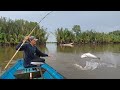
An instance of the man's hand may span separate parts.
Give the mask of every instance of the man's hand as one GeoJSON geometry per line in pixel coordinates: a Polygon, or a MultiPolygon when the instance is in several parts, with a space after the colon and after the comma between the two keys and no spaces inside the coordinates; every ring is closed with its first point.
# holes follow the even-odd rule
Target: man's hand
{"type": "Polygon", "coordinates": [[[26,36],[23,41],[24,42],[28,40],[29,38],[29,36],[26,36]]]}
{"type": "Polygon", "coordinates": [[[53,57],[53,55],[49,54],[48,53],[48,57],[53,57]]]}
{"type": "Polygon", "coordinates": [[[56,57],[50,54],[48,54],[49,59],[52,60],[56,60],[56,57]]]}

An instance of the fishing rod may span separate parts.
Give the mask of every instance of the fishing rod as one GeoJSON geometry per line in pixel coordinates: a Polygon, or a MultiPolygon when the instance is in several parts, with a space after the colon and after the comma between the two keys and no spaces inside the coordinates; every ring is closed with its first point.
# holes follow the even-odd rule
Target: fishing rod
{"type": "MultiPolygon", "coordinates": [[[[26,38],[21,45],[15,53],[7,64],[4,69],[5,70],[13,59],[16,55],[20,49],[24,44],[26,42],[26,38]]],[[[30,37],[30,36],[33,32],[39,23],[41,23],[49,14],[53,12],[52,10],[51,12],[47,13],[38,23],[32,30],[30,34],[27,36],[30,37]]]]}

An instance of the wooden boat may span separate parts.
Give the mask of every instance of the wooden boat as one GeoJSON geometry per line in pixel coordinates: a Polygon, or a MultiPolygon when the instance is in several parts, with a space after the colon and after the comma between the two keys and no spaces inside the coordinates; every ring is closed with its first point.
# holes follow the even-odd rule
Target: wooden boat
{"type": "Polygon", "coordinates": [[[39,66],[27,68],[24,68],[23,63],[23,59],[18,59],[16,63],[10,68],[3,73],[2,74],[0,77],[0,79],[64,79],[64,76],[63,76],[50,66],[48,64],[44,63],[40,64],[39,66]]]}

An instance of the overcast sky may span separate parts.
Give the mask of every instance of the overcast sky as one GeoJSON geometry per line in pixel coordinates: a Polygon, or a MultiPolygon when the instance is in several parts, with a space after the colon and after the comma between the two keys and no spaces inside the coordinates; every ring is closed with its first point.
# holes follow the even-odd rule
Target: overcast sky
{"type": "MultiPolygon", "coordinates": [[[[94,29],[95,31],[102,32],[108,32],[116,30],[120,30],[120,11],[54,11],[42,21],[41,24],[43,27],[47,28],[47,31],[50,32],[54,32],[57,28],[61,28],[61,27],[70,29],[75,25],[80,25],[82,31],[94,29]]],[[[14,20],[15,19],[23,19],[25,20],[38,22],[49,12],[51,11],[0,11],[0,16],[9,18],[14,20]]],[[[54,36],[51,34],[49,37],[48,41],[56,41],[54,36]]]]}

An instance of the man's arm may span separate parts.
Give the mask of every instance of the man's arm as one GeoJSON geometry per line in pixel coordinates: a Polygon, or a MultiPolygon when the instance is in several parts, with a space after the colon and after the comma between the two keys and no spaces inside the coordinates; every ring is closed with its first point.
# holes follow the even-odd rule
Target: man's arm
{"type": "MultiPolygon", "coordinates": [[[[28,40],[29,36],[26,36],[23,41],[23,42],[19,43],[16,47],[16,50],[18,50],[22,43],[26,41],[28,40]]],[[[26,49],[26,44],[23,44],[23,45],[20,49],[19,51],[22,51],[26,49]]]]}
{"type": "MultiPolygon", "coordinates": [[[[24,43],[23,45],[20,49],[19,51],[22,51],[26,49],[26,45],[24,43]]],[[[23,42],[19,43],[16,47],[16,50],[18,50],[22,43],[23,42]]]]}
{"type": "Polygon", "coordinates": [[[39,58],[40,56],[43,57],[48,57],[48,55],[44,53],[42,53],[36,46],[36,54],[39,58]]]}

